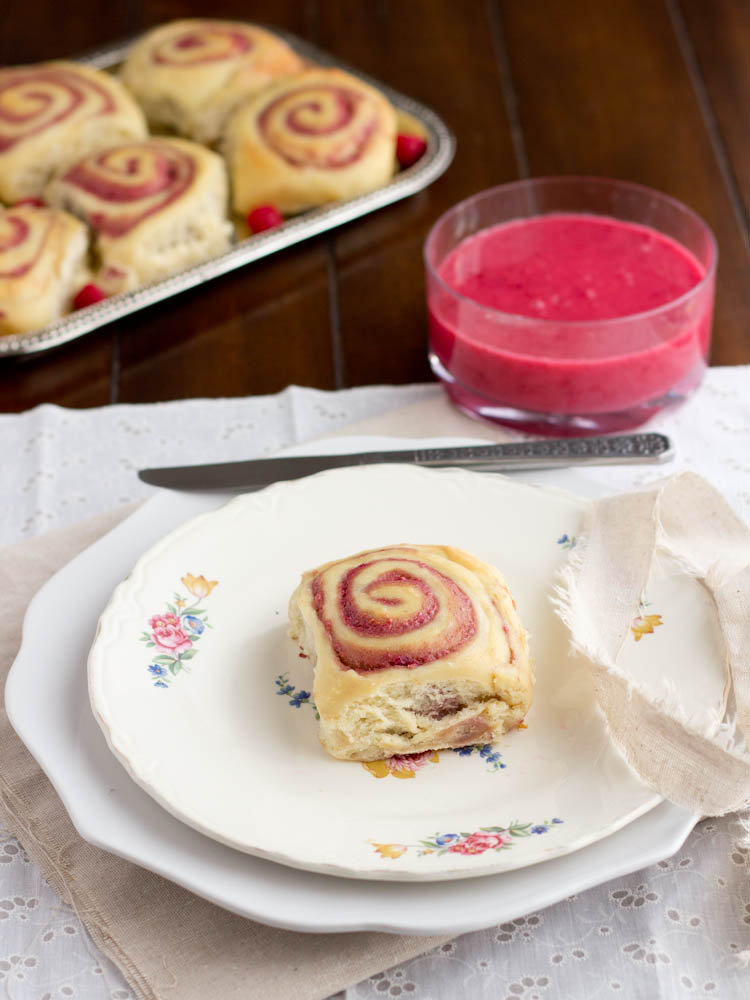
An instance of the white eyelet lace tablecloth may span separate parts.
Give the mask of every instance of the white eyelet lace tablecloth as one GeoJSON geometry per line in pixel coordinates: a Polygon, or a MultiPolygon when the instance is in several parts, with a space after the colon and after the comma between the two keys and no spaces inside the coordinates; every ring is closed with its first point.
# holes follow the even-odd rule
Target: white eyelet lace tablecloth
{"type": "MultiPolygon", "coordinates": [[[[419,1000],[578,1000],[619,996],[637,1000],[680,997],[750,998],[750,969],[739,954],[750,947],[750,851],[740,845],[742,832],[736,820],[703,820],[674,858],[569,899],[549,909],[462,938],[347,989],[337,1000],[369,1000],[398,997],[419,1000]]],[[[9,545],[149,495],[134,473],[139,467],[260,456],[440,393],[436,385],[392,388],[367,388],[331,393],[293,387],[276,396],[226,400],[204,400],[74,411],[46,405],[20,415],[0,415],[0,452],[6,457],[0,484],[0,545],[9,545]]],[[[94,949],[75,914],[59,901],[16,840],[0,830],[0,995],[13,1000],[129,1000],[133,995],[112,965],[94,949]]],[[[678,454],[670,472],[690,468],[704,474],[746,520],[750,520],[750,368],[710,369],[702,387],[683,408],[649,425],[672,435],[678,454]]],[[[619,467],[608,470],[606,483],[617,490],[640,486],[664,475],[664,469],[619,467]]]]}

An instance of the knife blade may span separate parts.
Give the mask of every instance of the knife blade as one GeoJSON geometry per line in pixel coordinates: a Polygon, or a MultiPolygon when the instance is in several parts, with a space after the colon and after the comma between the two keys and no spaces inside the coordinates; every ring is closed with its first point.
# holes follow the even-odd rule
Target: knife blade
{"type": "Polygon", "coordinates": [[[522,469],[540,469],[578,465],[665,462],[673,457],[671,442],[665,435],[655,432],[604,437],[550,439],[507,443],[343,454],[287,457],[187,466],[141,469],[137,475],[144,483],[177,490],[224,491],[250,491],[260,489],[274,482],[297,479],[322,471],[353,466],[393,463],[407,463],[429,468],[458,467],[483,472],[504,472],[522,469]]]}

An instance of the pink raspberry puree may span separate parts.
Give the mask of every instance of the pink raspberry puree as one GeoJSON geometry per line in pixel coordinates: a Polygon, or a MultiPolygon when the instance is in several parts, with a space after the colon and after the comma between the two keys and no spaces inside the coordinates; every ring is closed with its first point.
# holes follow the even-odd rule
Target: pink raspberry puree
{"type": "Polygon", "coordinates": [[[650,312],[681,297],[703,279],[705,269],[684,246],[654,229],[604,216],[557,213],[521,219],[484,229],[466,238],[449,253],[437,270],[440,278],[457,296],[433,279],[429,294],[431,349],[440,367],[462,388],[498,404],[541,413],[576,414],[612,413],[655,400],[687,380],[697,383],[705,367],[710,333],[712,292],[664,311],[650,312]]]}

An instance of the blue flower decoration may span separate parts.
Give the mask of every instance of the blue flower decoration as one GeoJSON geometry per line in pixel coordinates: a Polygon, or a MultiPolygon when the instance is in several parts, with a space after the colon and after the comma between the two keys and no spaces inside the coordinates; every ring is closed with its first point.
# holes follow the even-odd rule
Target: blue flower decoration
{"type": "Polygon", "coordinates": [[[452,834],[446,834],[440,835],[435,837],[435,843],[442,846],[443,845],[451,843],[460,839],[459,835],[450,833],[452,834]]]}
{"type": "Polygon", "coordinates": [[[471,755],[474,749],[474,745],[471,745],[458,748],[454,748],[454,752],[455,752],[462,756],[467,756],[471,755]]]}
{"type": "Polygon", "coordinates": [[[156,664],[152,664],[148,666],[148,671],[153,675],[158,677],[163,676],[167,674],[166,668],[160,665],[156,664]]]}
{"type": "Polygon", "coordinates": [[[154,684],[155,687],[168,688],[169,685],[164,682],[160,680],[156,680],[154,684]]]}
{"type": "Polygon", "coordinates": [[[201,635],[205,629],[205,623],[199,618],[192,615],[184,615],[182,618],[182,622],[189,633],[196,635],[201,635]]]}
{"type": "Polygon", "coordinates": [[[561,824],[565,821],[559,818],[553,818],[551,822],[554,824],[561,824]]]}
{"type": "Polygon", "coordinates": [[[492,745],[486,744],[479,747],[479,755],[490,764],[495,766],[495,769],[503,769],[506,767],[505,763],[501,763],[502,754],[501,753],[492,749],[492,745]]]}
{"type": "Polygon", "coordinates": [[[291,697],[289,704],[298,708],[309,700],[310,696],[310,692],[300,690],[291,697]]]}
{"type": "Polygon", "coordinates": [[[531,828],[531,834],[542,834],[548,832],[548,825],[538,825],[531,828]]]}
{"type": "Polygon", "coordinates": [[[563,545],[567,542],[569,541],[569,537],[567,533],[565,533],[557,540],[557,544],[563,545]]]}

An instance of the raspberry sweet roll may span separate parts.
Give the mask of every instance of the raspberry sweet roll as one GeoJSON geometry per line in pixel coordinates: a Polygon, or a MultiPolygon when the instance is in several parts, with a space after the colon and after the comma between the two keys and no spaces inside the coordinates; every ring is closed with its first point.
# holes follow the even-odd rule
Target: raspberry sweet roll
{"type": "Polygon", "coordinates": [[[223,146],[232,179],[235,211],[243,215],[258,205],[274,205],[281,213],[291,214],[374,190],[391,180],[395,162],[396,116],[392,106],[381,93],[346,72],[336,69],[312,69],[271,87],[238,110],[229,120],[223,146]]]}
{"type": "Polygon", "coordinates": [[[65,208],[88,223],[94,231],[99,268],[95,281],[110,295],[162,279],[227,250],[233,229],[226,216],[227,181],[224,163],[218,155],[188,140],[156,138],[144,142],[116,146],[80,160],[48,185],[45,195],[49,203],[65,208]]]}
{"type": "Polygon", "coordinates": [[[53,173],[84,156],[113,144],[145,137],[147,132],[144,116],[131,96],[117,80],[105,73],[82,65],[60,61],[0,70],[0,199],[9,203],[40,196],[53,173]]]}
{"type": "Polygon", "coordinates": [[[319,738],[329,754],[342,759],[368,761],[404,754],[490,742],[520,722],[530,707],[534,680],[526,637],[506,582],[499,571],[462,550],[448,546],[402,545],[359,553],[306,572],[290,601],[290,635],[315,665],[313,696],[320,718],[319,738]]]}
{"type": "Polygon", "coordinates": [[[4,335],[36,330],[56,320],[69,310],[75,293],[87,279],[86,262],[88,250],[88,234],[85,226],[66,212],[54,209],[25,205],[0,211],[0,334],[4,335]]]}
{"type": "Polygon", "coordinates": [[[237,22],[203,19],[173,21],[148,32],[131,48],[122,68],[121,78],[143,107],[153,127],[171,129],[179,134],[204,143],[212,143],[218,139],[228,117],[241,103],[281,77],[300,72],[304,67],[302,60],[283,40],[265,29],[237,22]]]}

